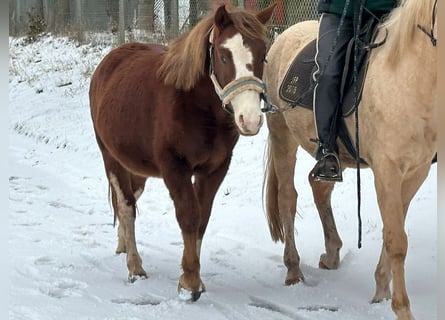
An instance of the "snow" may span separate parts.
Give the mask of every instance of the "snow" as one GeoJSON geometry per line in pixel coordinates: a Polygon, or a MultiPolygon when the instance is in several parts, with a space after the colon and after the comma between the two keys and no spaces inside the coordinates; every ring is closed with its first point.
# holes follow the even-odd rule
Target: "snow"
{"type": "MultiPolygon", "coordinates": [[[[183,302],[177,295],[178,278],[181,273],[182,240],[172,204],[162,180],[149,179],[144,193],[138,203],[139,211],[136,223],[137,244],[149,279],[128,283],[125,255],[116,255],[117,231],[113,226],[113,216],[108,200],[108,187],[100,154],[94,136],[89,113],[88,98],[89,79],[95,67],[111,47],[102,44],[80,45],[69,39],[47,36],[33,44],[23,46],[23,39],[9,38],[9,244],[10,284],[9,319],[51,319],[124,319],[128,320],[151,319],[177,320],[192,318],[196,320],[249,319],[315,319],[370,320],[395,318],[388,301],[377,304],[369,303],[375,291],[373,274],[381,248],[381,224],[370,170],[362,170],[362,196],[363,248],[357,249],[356,171],[346,170],[343,183],[337,184],[333,194],[333,206],[338,228],[344,244],[341,253],[341,263],[338,270],[318,270],[318,259],[324,248],[321,226],[306,177],[315,162],[307,153],[299,151],[295,181],[299,194],[295,231],[305,282],[290,287],[284,286],[285,268],[282,262],[283,244],[271,242],[262,203],[262,188],[267,127],[263,127],[256,137],[241,137],[235,149],[231,167],[216,197],[212,214],[202,247],[201,274],[207,290],[196,303],[183,302]]],[[[437,275],[436,231],[437,211],[437,166],[433,165],[427,179],[412,201],[406,224],[409,242],[406,270],[407,287],[413,312],[417,319],[438,320],[436,295],[437,275]]]]}

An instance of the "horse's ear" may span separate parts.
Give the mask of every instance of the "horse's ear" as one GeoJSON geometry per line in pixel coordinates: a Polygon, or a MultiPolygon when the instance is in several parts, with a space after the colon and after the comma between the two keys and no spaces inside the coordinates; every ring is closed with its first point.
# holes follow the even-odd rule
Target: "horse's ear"
{"type": "Polygon", "coordinates": [[[226,9],[225,5],[221,5],[217,10],[215,14],[214,19],[215,25],[220,31],[227,27],[228,25],[232,24],[232,21],[226,9]]]}
{"type": "Polygon", "coordinates": [[[273,4],[266,8],[256,14],[258,20],[264,25],[268,23],[268,22],[271,18],[274,10],[277,4],[275,1],[273,4]]]}

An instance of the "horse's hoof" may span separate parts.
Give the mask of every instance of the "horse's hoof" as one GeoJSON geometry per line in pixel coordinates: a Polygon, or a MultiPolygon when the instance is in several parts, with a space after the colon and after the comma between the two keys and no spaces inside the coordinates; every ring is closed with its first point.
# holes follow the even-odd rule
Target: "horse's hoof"
{"type": "Polygon", "coordinates": [[[288,286],[297,284],[304,281],[304,277],[300,270],[298,269],[294,271],[288,271],[285,281],[285,285],[288,286]]]}
{"type": "Polygon", "coordinates": [[[202,293],[205,292],[205,288],[203,284],[201,284],[201,285],[197,291],[192,291],[188,289],[182,288],[179,284],[178,287],[178,294],[179,298],[183,301],[191,302],[195,302],[200,298],[202,293]]]}
{"type": "Polygon", "coordinates": [[[304,280],[302,279],[304,278],[298,278],[294,279],[286,279],[285,281],[285,285],[288,286],[294,285],[299,283],[304,280]]]}
{"type": "Polygon", "coordinates": [[[390,300],[391,298],[391,294],[389,290],[385,291],[377,294],[377,292],[373,298],[372,297],[371,303],[379,303],[385,300],[390,300]]]}
{"type": "Polygon", "coordinates": [[[339,261],[339,259],[338,258],[332,259],[328,259],[327,254],[326,255],[325,253],[320,256],[319,264],[319,268],[321,269],[332,270],[338,269],[339,261]],[[333,260],[335,261],[332,261],[333,260]]]}
{"type": "Polygon", "coordinates": [[[115,251],[116,254],[126,253],[126,248],[125,244],[121,244],[119,243],[115,251]]]}
{"type": "Polygon", "coordinates": [[[319,261],[319,269],[331,270],[329,269],[332,269],[327,266],[321,261],[319,261]]]}
{"type": "Polygon", "coordinates": [[[147,274],[145,272],[142,274],[129,274],[128,277],[128,281],[131,283],[133,283],[137,281],[138,280],[143,280],[148,278],[147,274]]]}

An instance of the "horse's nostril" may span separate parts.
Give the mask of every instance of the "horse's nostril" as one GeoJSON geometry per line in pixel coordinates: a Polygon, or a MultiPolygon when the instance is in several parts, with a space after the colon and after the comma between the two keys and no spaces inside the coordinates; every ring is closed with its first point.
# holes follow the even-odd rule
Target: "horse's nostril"
{"type": "Polygon", "coordinates": [[[244,116],[242,115],[240,115],[239,118],[239,122],[241,126],[244,126],[245,124],[244,120],[244,116]]]}

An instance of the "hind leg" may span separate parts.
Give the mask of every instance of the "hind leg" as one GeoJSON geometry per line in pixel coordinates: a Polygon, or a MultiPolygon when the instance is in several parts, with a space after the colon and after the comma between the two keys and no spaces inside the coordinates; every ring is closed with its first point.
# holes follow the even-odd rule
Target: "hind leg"
{"type": "MultiPolygon", "coordinates": [[[[139,255],[136,245],[134,224],[136,216],[136,198],[132,182],[132,175],[117,163],[112,163],[108,162],[106,165],[107,173],[111,188],[113,207],[115,215],[119,221],[118,234],[118,246],[116,250],[117,253],[126,252],[127,267],[129,272],[128,278],[131,282],[135,281],[138,277],[148,277],[142,266],[142,261],[139,255]]],[[[136,196],[140,196],[139,191],[136,196]]]]}
{"type": "MultiPolygon", "coordinates": [[[[144,190],[146,178],[138,176],[131,175],[131,179],[132,191],[136,201],[138,200],[144,190]]],[[[116,250],[116,254],[126,253],[125,238],[125,233],[124,228],[122,223],[118,223],[118,244],[116,250]]],[[[115,192],[112,192],[112,201],[113,207],[117,218],[117,201],[115,192]]]]}
{"type": "Polygon", "coordinates": [[[320,256],[319,264],[319,268],[328,269],[338,269],[340,259],[339,257],[339,253],[342,246],[342,242],[338,234],[332,210],[331,201],[331,195],[335,184],[334,182],[316,181],[312,171],[310,171],[308,179],[311,186],[314,199],[321,221],[323,229],[325,241],[325,250],[327,251],[320,256]]]}

